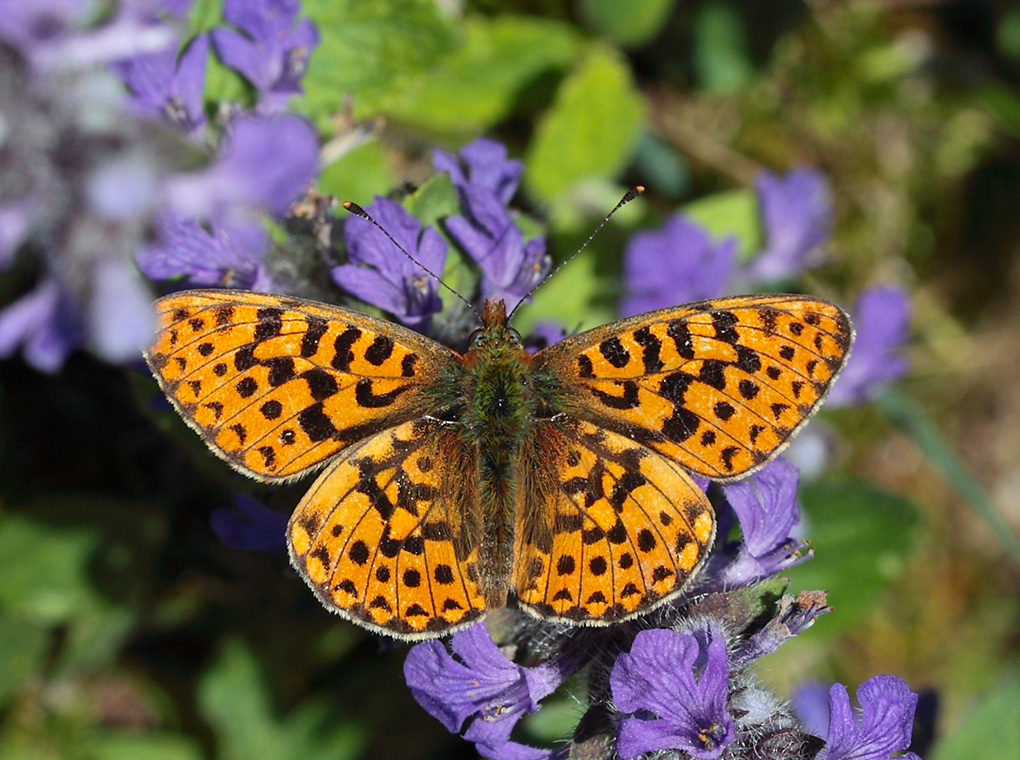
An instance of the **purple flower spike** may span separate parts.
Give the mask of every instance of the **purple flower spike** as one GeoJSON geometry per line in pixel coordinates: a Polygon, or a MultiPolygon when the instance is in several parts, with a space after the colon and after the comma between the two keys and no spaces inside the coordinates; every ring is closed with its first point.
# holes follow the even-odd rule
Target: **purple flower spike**
{"type": "Polygon", "coordinates": [[[673,749],[682,750],[698,760],[715,760],[735,737],[734,722],[727,710],[729,673],[726,644],[720,626],[713,622],[707,624],[701,637],[660,629],[645,630],[636,635],[630,652],[619,655],[610,676],[610,684],[617,709],[632,716],[621,719],[617,741],[617,753],[626,760],[648,752],[673,749]]]}
{"type": "Polygon", "coordinates": [[[256,225],[231,227],[218,225],[208,229],[193,218],[167,213],[159,221],[159,242],[155,245],[139,251],[136,258],[139,267],[146,276],[155,281],[180,280],[189,285],[238,288],[265,292],[273,290],[273,284],[260,260],[267,247],[266,234],[256,225]]]}
{"type": "Polygon", "coordinates": [[[744,277],[753,282],[769,282],[795,276],[804,270],[820,263],[832,231],[833,207],[827,179],[822,173],[812,169],[796,169],[782,177],[763,171],[757,181],[757,191],[764,229],[765,247],[746,268],[744,277]]]}
{"type": "Polygon", "coordinates": [[[863,292],[856,303],[854,322],[857,332],[857,337],[852,354],[828,398],[829,405],[846,406],[864,403],[876,397],[890,384],[897,381],[907,374],[909,367],[907,360],[900,354],[908,339],[911,310],[909,301],[905,293],[893,287],[876,287],[863,292]]]}
{"type": "Polygon", "coordinates": [[[454,240],[476,263],[482,271],[481,292],[484,298],[506,301],[511,310],[548,274],[551,262],[545,251],[545,238],[536,238],[525,243],[522,233],[494,193],[482,187],[467,185],[461,192],[461,204],[467,216],[449,218],[446,222],[447,231],[454,240]]]}
{"type": "Polygon", "coordinates": [[[191,42],[179,59],[175,49],[138,57],[114,65],[113,70],[134,95],[128,103],[138,113],[166,120],[184,132],[199,135],[206,125],[202,99],[209,46],[209,37],[201,34],[191,42]]]}
{"type": "Polygon", "coordinates": [[[915,753],[906,751],[910,746],[914,714],[918,698],[900,678],[889,675],[879,675],[868,680],[858,688],[857,695],[863,717],[860,723],[851,708],[847,688],[841,684],[834,684],[829,691],[829,715],[824,760],[886,760],[893,755],[906,760],[921,760],[915,753]]]}
{"type": "Polygon", "coordinates": [[[50,373],[58,371],[66,358],[81,342],[83,331],[75,315],[76,311],[70,303],[64,290],[55,279],[46,279],[36,289],[4,308],[0,313],[0,358],[10,357],[20,346],[25,360],[39,371],[50,373]]]}
{"type": "Polygon", "coordinates": [[[537,711],[539,701],[553,692],[574,667],[573,662],[563,661],[549,663],[533,668],[524,668],[508,660],[491,639],[483,624],[477,624],[454,635],[451,640],[452,656],[440,641],[428,641],[414,646],[408,654],[404,667],[405,679],[416,701],[451,732],[457,732],[470,717],[474,719],[463,736],[476,744],[479,753],[488,758],[535,760],[550,758],[553,753],[512,742],[509,738],[513,727],[522,716],[537,711]]]}
{"type": "Polygon", "coordinates": [[[226,65],[238,71],[259,91],[259,112],[265,114],[283,111],[292,97],[301,93],[300,81],[307,69],[309,58],[319,42],[318,31],[309,18],[294,23],[300,9],[299,0],[226,0],[224,7],[224,18],[245,33],[230,29],[217,29],[212,32],[216,52],[226,65]]]}
{"type": "Polygon", "coordinates": [[[629,316],[671,306],[717,297],[725,293],[736,259],[736,240],[731,238],[717,244],[712,242],[707,233],[698,226],[680,215],[675,215],[668,220],[660,231],[636,233],[630,240],[624,252],[624,278],[626,294],[621,305],[621,316],[629,316]]]}
{"type": "Polygon", "coordinates": [[[447,246],[437,231],[431,228],[422,229],[421,223],[393,201],[378,197],[367,210],[412,257],[413,261],[399,251],[385,233],[366,219],[354,215],[345,221],[344,234],[350,263],[332,269],[333,279],[340,287],[365,302],[391,314],[407,325],[424,332],[429,328],[432,314],[442,309],[435,279],[425,269],[440,275],[446,263],[447,246]]]}
{"type": "Polygon", "coordinates": [[[213,531],[225,546],[236,549],[250,551],[263,551],[281,553],[286,551],[285,537],[288,520],[287,516],[266,507],[259,502],[249,497],[234,493],[232,497],[237,510],[225,509],[214,510],[210,517],[210,524],[213,531]]]}
{"type": "Polygon", "coordinates": [[[166,192],[171,207],[183,214],[230,223],[247,223],[253,211],[265,210],[278,217],[282,217],[290,205],[306,188],[318,167],[318,138],[310,125],[297,116],[282,116],[269,119],[239,117],[233,121],[222,155],[205,171],[178,175],[167,181],[166,192]]]}
{"type": "Polygon", "coordinates": [[[740,482],[723,486],[727,501],[735,512],[743,533],[743,539],[736,559],[724,569],[719,580],[726,587],[747,586],[802,563],[809,555],[799,553],[800,543],[790,540],[791,529],[799,522],[799,511],[796,500],[798,477],[798,469],[784,459],[777,459],[766,467],[752,476],[740,482]]]}
{"type": "Polygon", "coordinates": [[[444,171],[449,174],[454,185],[463,192],[467,186],[482,187],[492,192],[503,206],[507,206],[517,189],[523,172],[523,163],[517,159],[507,160],[507,147],[495,141],[481,138],[472,142],[460,150],[459,157],[436,148],[433,154],[433,165],[437,171],[444,171]]]}

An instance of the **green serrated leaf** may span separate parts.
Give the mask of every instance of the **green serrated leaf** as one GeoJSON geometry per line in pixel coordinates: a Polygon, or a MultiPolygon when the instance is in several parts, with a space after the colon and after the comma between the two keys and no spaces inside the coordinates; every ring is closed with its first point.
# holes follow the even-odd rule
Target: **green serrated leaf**
{"type": "Polygon", "coordinates": [[[301,758],[305,760],[344,760],[358,756],[364,744],[364,733],[355,725],[342,719],[324,703],[307,700],[282,718],[274,712],[263,675],[252,652],[240,641],[232,640],[224,647],[218,659],[206,673],[198,687],[198,702],[202,713],[215,731],[221,743],[221,757],[225,760],[245,760],[256,757],[277,758],[301,758]]]}
{"type": "Polygon", "coordinates": [[[329,115],[341,110],[346,99],[353,96],[354,116],[362,118],[378,113],[378,104],[420,71],[436,65],[442,57],[456,49],[458,43],[454,27],[431,0],[304,0],[303,10],[317,24],[320,34],[320,44],[311,57],[308,70],[302,82],[306,95],[295,103],[296,108],[326,129],[329,115]]]}
{"type": "Polygon", "coordinates": [[[937,744],[932,760],[1001,760],[1005,758],[1020,758],[1020,679],[1015,672],[999,689],[986,697],[980,702],[957,730],[937,744]]]}
{"type": "Polygon", "coordinates": [[[582,49],[576,31],[566,25],[539,19],[511,16],[492,19],[468,19],[464,25],[464,44],[435,66],[412,81],[385,103],[383,109],[388,117],[437,133],[456,135],[475,134],[488,129],[514,112],[540,79],[568,67],[582,49]]]}
{"type": "Polygon", "coordinates": [[[918,514],[913,504],[900,496],[881,490],[866,482],[848,478],[803,484],[799,494],[808,525],[808,537],[815,550],[814,559],[790,571],[791,587],[797,590],[823,590],[828,592],[828,602],[836,612],[818,629],[830,635],[852,627],[865,617],[882,599],[883,593],[901,573],[914,545],[918,514]]]}
{"type": "Polygon", "coordinates": [[[552,108],[539,125],[526,155],[524,179],[530,192],[540,199],[555,200],[582,180],[612,178],[626,166],[643,129],[645,107],[631,77],[629,69],[616,53],[603,47],[596,47],[562,84],[552,108]]]}
{"type": "Polygon", "coordinates": [[[619,2],[618,0],[582,0],[579,5],[580,12],[590,27],[599,34],[620,46],[629,47],[641,45],[656,36],[662,29],[674,4],[674,0],[644,0],[638,3],[619,2]]]}
{"type": "Polygon", "coordinates": [[[720,240],[729,237],[735,237],[738,242],[738,257],[744,261],[760,248],[762,236],[756,195],[749,189],[741,189],[708,196],[683,206],[681,212],[692,220],[706,229],[713,238],[720,240]]]}

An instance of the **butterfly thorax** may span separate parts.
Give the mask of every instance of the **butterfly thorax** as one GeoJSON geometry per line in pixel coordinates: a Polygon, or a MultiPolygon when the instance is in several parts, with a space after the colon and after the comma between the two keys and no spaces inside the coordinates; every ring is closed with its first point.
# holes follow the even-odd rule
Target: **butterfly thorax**
{"type": "Polygon", "coordinates": [[[483,537],[479,567],[484,594],[505,603],[512,560],[514,514],[521,447],[535,413],[536,401],[529,388],[531,360],[523,348],[520,337],[508,324],[504,302],[487,300],[483,314],[483,325],[472,337],[470,348],[464,359],[463,395],[464,405],[460,421],[462,441],[477,450],[479,492],[481,497],[479,520],[483,537]]]}

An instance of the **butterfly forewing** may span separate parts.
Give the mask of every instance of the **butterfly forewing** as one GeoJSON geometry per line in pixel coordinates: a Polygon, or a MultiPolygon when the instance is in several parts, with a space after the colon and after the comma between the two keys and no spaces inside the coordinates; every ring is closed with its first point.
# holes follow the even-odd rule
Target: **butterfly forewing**
{"type": "Polygon", "coordinates": [[[532,470],[524,480],[535,485],[524,492],[515,550],[514,582],[519,602],[527,611],[539,617],[588,624],[609,624],[648,611],[678,593],[705,559],[716,529],[710,503],[681,467],[651,449],[589,423],[560,419],[537,428],[533,440],[536,456],[524,459],[532,470]]]}
{"type": "Polygon", "coordinates": [[[770,461],[814,412],[845,363],[854,334],[846,313],[825,301],[799,296],[767,295],[725,298],[641,315],[583,333],[551,346],[536,357],[535,368],[552,373],[569,392],[563,394],[559,407],[571,415],[625,435],[664,454],[692,472],[723,481],[749,473],[770,461]]]}
{"type": "Polygon", "coordinates": [[[453,352],[405,328],[349,310],[286,297],[231,291],[188,291],[165,297],[157,302],[158,337],[146,358],[163,389],[182,415],[200,433],[212,450],[238,469],[263,480],[283,480],[301,476],[353,442],[433,409],[431,390],[437,386],[439,374],[457,360],[453,352]]]}
{"type": "Polygon", "coordinates": [[[404,423],[346,449],[319,477],[294,512],[287,532],[292,563],[327,607],[372,629],[405,638],[420,638],[450,631],[476,620],[486,611],[478,582],[478,526],[469,521],[475,516],[478,497],[471,489],[476,480],[476,459],[463,451],[460,439],[452,430],[428,419],[404,423]]]}

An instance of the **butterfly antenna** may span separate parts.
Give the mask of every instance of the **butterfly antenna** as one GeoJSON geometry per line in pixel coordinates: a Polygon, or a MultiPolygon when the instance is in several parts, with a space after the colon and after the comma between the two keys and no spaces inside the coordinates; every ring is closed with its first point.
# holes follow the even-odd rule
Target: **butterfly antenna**
{"type": "Polygon", "coordinates": [[[531,297],[535,291],[553,277],[587,247],[619,209],[644,193],[646,187],[638,185],[628,190],[616,205],[604,218],[577,250],[561,263],[546,277],[529,290],[514,307],[511,311],[508,319],[513,316],[517,309],[531,297]]]}
{"type": "Polygon", "coordinates": [[[474,313],[479,322],[483,321],[482,317],[468,300],[448,284],[437,274],[416,259],[378,222],[359,205],[350,201],[344,201],[341,205],[345,210],[370,222],[388,238],[400,252],[415,264],[463,303],[474,313]]]}

